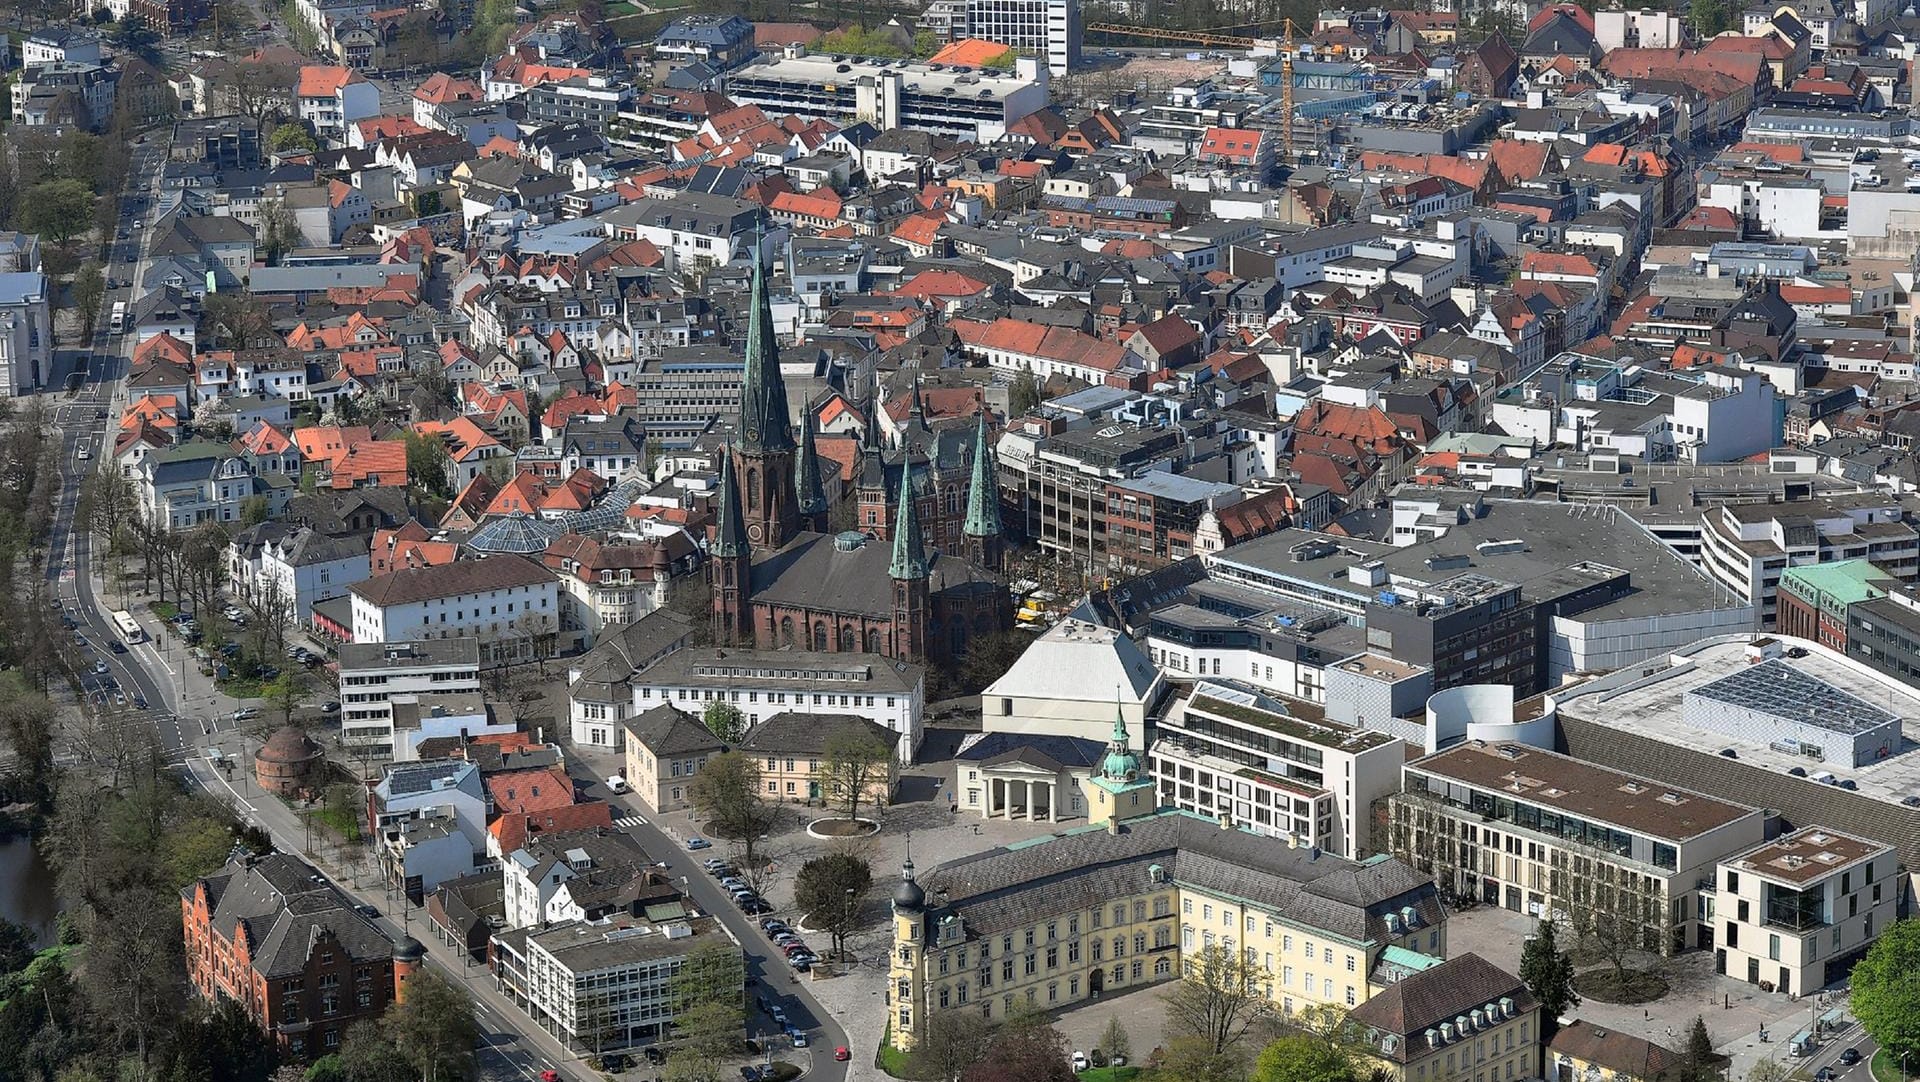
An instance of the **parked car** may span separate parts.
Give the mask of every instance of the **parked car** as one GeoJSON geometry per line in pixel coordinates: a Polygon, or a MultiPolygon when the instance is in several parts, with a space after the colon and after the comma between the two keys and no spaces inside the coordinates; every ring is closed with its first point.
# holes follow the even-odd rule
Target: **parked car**
{"type": "Polygon", "coordinates": [[[795,1048],[803,1048],[808,1046],[807,1038],[805,1033],[796,1027],[788,1027],[787,1034],[795,1048]]]}
{"type": "Polygon", "coordinates": [[[233,717],[235,721],[242,721],[251,720],[260,717],[262,712],[259,708],[251,707],[244,707],[235,711],[233,717]]]}
{"type": "Polygon", "coordinates": [[[1089,1069],[1089,1064],[1088,1057],[1083,1053],[1079,1051],[1073,1051],[1071,1058],[1071,1066],[1073,1071],[1077,1073],[1089,1069]]]}
{"type": "Polygon", "coordinates": [[[696,837],[691,837],[686,840],[684,847],[690,851],[696,851],[711,848],[711,843],[702,838],[696,837]]]}
{"type": "Polygon", "coordinates": [[[321,705],[320,709],[323,714],[337,714],[341,708],[340,702],[328,700],[321,705]]]}
{"type": "Polygon", "coordinates": [[[785,931],[789,928],[784,921],[777,918],[768,918],[761,921],[760,925],[765,933],[771,935],[785,931]]]}
{"type": "Polygon", "coordinates": [[[772,912],[773,907],[762,899],[754,898],[740,903],[739,907],[743,913],[752,916],[764,913],[772,912]]]}
{"type": "Polygon", "coordinates": [[[721,858],[707,858],[702,863],[703,868],[710,873],[715,873],[720,869],[729,867],[728,862],[721,858]]]}

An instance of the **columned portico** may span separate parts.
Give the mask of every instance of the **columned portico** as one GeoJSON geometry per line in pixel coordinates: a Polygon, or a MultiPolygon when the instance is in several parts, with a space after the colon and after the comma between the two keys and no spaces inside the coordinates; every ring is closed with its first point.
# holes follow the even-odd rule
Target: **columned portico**
{"type": "Polygon", "coordinates": [[[1008,778],[988,777],[988,800],[984,816],[990,818],[1024,819],[1031,822],[1058,822],[1058,808],[1056,782],[1051,778],[1008,778]]]}

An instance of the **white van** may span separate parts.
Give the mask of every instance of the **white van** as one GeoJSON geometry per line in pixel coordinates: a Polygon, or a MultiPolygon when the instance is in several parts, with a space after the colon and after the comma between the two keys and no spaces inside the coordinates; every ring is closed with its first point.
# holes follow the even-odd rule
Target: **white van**
{"type": "Polygon", "coordinates": [[[606,778],[606,785],[610,792],[617,794],[622,794],[629,791],[629,786],[622,775],[616,774],[606,778]]]}

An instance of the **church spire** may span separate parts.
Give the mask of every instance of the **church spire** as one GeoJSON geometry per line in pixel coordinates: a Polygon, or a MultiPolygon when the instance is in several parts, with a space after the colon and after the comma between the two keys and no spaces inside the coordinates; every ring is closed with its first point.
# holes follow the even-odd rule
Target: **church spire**
{"type": "Polygon", "coordinates": [[[1118,690],[1116,688],[1116,716],[1108,752],[1103,763],[1102,772],[1104,778],[1114,783],[1132,783],[1140,776],[1140,759],[1130,750],[1130,739],[1118,690]]]}
{"type": "Polygon", "coordinates": [[[794,450],[791,418],[780,368],[764,263],[759,242],[761,234],[757,229],[753,254],[752,296],[748,327],[741,404],[741,428],[742,450],[748,454],[794,450]]]}
{"type": "Polygon", "coordinates": [[[899,512],[892,538],[892,555],[889,572],[891,578],[897,580],[925,579],[928,575],[929,569],[917,516],[915,493],[910,471],[903,468],[899,496],[899,512]]]}
{"type": "Polygon", "coordinates": [[[963,531],[970,537],[999,537],[1003,529],[993,465],[992,452],[989,446],[986,413],[984,408],[978,417],[966,516],[963,531]]]}
{"type": "Polygon", "coordinates": [[[750,553],[750,548],[744,524],[739,491],[734,475],[731,447],[722,454],[715,536],[709,554],[715,558],[744,557],[750,553]]]}
{"type": "Polygon", "coordinates": [[[813,521],[812,528],[821,530],[823,521],[829,509],[823,486],[816,446],[815,411],[810,405],[804,413],[796,481],[797,508],[800,516],[813,521]]]}

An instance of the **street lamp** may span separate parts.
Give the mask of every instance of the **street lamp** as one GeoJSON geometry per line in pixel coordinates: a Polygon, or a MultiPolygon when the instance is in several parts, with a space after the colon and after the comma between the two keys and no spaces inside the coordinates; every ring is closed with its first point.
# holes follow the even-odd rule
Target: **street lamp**
{"type": "Polygon", "coordinates": [[[1907,1068],[1907,1062],[1911,1052],[1909,1051],[1901,1051],[1899,1058],[1902,1078],[1902,1082],[1907,1082],[1908,1075],[1907,1068]]]}

